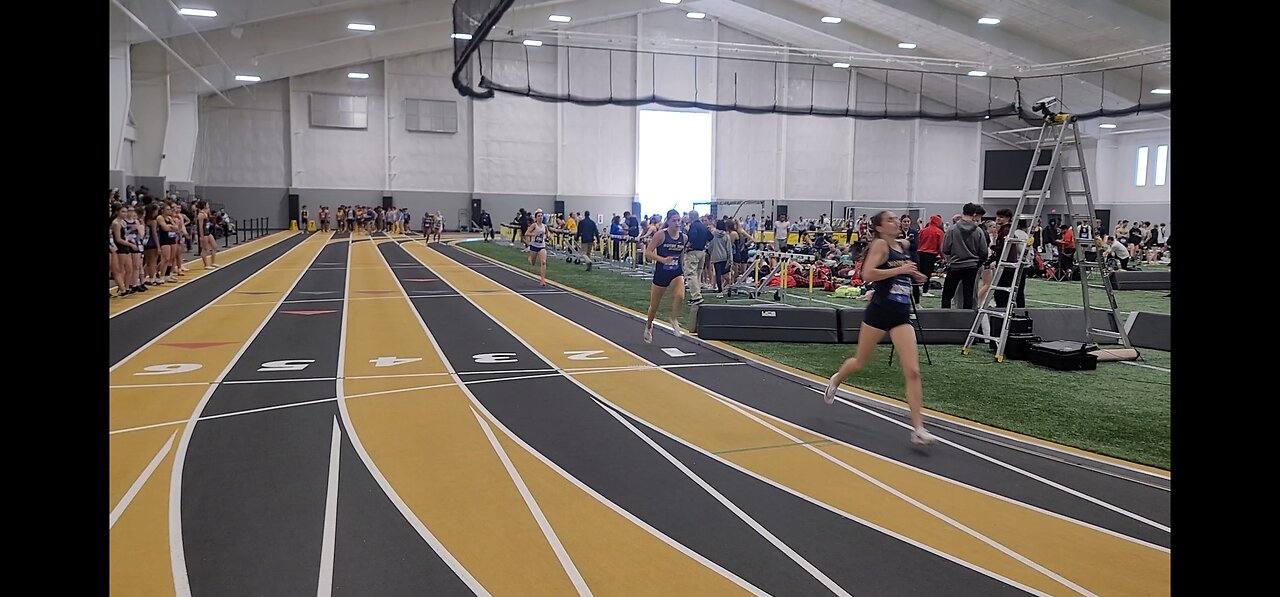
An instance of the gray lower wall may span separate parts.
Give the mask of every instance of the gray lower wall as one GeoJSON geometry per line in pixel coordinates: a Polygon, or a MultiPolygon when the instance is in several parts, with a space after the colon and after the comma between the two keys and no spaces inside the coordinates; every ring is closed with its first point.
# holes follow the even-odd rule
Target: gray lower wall
{"type": "Polygon", "coordinates": [[[108,188],[116,188],[120,189],[122,197],[126,188],[129,183],[126,179],[127,176],[125,172],[120,170],[109,170],[109,179],[108,188]]]}
{"type": "Polygon", "coordinates": [[[263,217],[269,218],[268,227],[275,229],[284,229],[288,227],[287,201],[288,189],[282,188],[229,187],[202,186],[196,185],[195,194],[215,205],[222,205],[233,219],[244,220],[263,217]]]}
{"type": "Polygon", "coordinates": [[[151,196],[162,196],[167,189],[165,177],[151,176],[135,176],[133,183],[136,189],[140,189],[144,186],[147,187],[151,196]]]}

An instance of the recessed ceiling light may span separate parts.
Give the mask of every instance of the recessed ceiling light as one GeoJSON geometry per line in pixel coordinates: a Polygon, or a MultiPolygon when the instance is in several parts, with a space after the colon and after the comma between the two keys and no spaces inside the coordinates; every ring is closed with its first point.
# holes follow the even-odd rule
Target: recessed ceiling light
{"type": "Polygon", "coordinates": [[[250,75],[236,75],[234,79],[238,81],[251,82],[258,82],[262,79],[260,76],[250,75]]]}
{"type": "Polygon", "coordinates": [[[831,65],[835,68],[850,68],[850,63],[837,62],[831,65]]]}
{"type": "Polygon", "coordinates": [[[1002,21],[998,18],[988,17],[978,18],[978,24],[991,25],[995,25],[1000,23],[1002,21]]]}
{"type": "Polygon", "coordinates": [[[839,17],[829,16],[825,16],[821,18],[821,22],[829,24],[838,24],[843,20],[839,17]]]}
{"type": "Polygon", "coordinates": [[[1156,88],[1151,90],[1151,94],[1170,94],[1171,90],[1167,88],[1156,88]]]}
{"type": "Polygon", "coordinates": [[[368,73],[358,72],[349,72],[347,76],[351,79],[368,79],[370,75],[368,73]]]}
{"type": "Polygon", "coordinates": [[[211,17],[217,17],[217,12],[213,10],[190,8],[182,8],[178,10],[180,14],[186,16],[211,17]]]}
{"type": "Polygon", "coordinates": [[[969,76],[973,76],[978,77],[985,76],[987,75],[987,71],[976,70],[972,70],[967,73],[969,76]]]}
{"type": "Polygon", "coordinates": [[[472,39],[472,35],[467,33],[454,33],[450,35],[452,39],[464,40],[468,40],[472,39]]]}
{"type": "Polygon", "coordinates": [[[543,42],[539,40],[533,40],[527,39],[523,41],[523,45],[537,47],[543,45],[543,42]]]}
{"type": "Polygon", "coordinates": [[[706,16],[706,14],[701,12],[690,12],[686,14],[686,18],[695,19],[704,19],[706,16]]]}
{"type": "Polygon", "coordinates": [[[898,48],[903,49],[915,49],[918,45],[914,43],[904,42],[898,43],[898,48]]]}
{"type": "Polygon", "coordinates": [[[1099,125],[1100,128],[1105,129],[1114,129],[1118,126],[1117,125],[1113,123],[1104,123],[1099,125]]]}
{"type": "Polygon", "coordinates": [[[571,22],[571,17],[569,16],[552,14],[548,18],[549,21],[564,23],[571,22]]]}
{"type": "Polygon", "coordinates": [[[681,0],[660,0],[661,3],[666,4],[673,4],[671,5],[679,4],[681,0]]]}
{"type": "Polygon", "coordinates": [[[351,23],[346,27],[350,30],[361,31],[373,31],[377,28],[372,24],[356,23],[351,23]]]}

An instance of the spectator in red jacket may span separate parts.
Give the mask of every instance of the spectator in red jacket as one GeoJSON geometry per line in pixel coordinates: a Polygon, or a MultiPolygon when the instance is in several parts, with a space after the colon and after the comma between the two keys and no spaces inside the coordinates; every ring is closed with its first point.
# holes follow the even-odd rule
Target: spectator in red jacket
{"type": "Polygon", "coordinates": [[[918,237],[918,246],[917,251],[920,271],[926,278],[924,290],[921,296],[932,297],[928,283],[937,263],[944,233],[941,215],[934,214],[930,219],[929,224],[920,230],[918,237]]]}

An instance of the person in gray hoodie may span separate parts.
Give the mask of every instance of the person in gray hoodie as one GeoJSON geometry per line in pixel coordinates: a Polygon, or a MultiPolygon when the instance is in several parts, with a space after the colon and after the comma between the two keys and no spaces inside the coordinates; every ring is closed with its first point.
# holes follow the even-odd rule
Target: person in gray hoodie
{"type": "Polygon", "coordinates": [[[965,309],[973,309],[976,302],[976,280],[979,269],[988,257],[989,241],[985,232],[977,221],[981,207],[973,203],[966,203],[963,209],[963,217],[944,233],[941,250],[948,264],[942,295],[942,308],[946,309],[951,307],[952,299],[960,286],[960,306],[965,309]]]}

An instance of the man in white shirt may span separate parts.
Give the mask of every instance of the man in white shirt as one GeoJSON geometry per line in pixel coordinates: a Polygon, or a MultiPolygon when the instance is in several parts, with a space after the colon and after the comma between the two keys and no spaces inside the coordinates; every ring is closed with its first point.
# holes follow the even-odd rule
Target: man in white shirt
{"type": "Polygon", "coordinates": [[[1129,270],[1129,264],[1130,254],[1126,246],[1118,238],[1111,236],[1107,236],[1105,241],[1106,243],[1106,253],[1109,257],[1113,257],[1120,261],[1121,270],[1129,270]]]}

